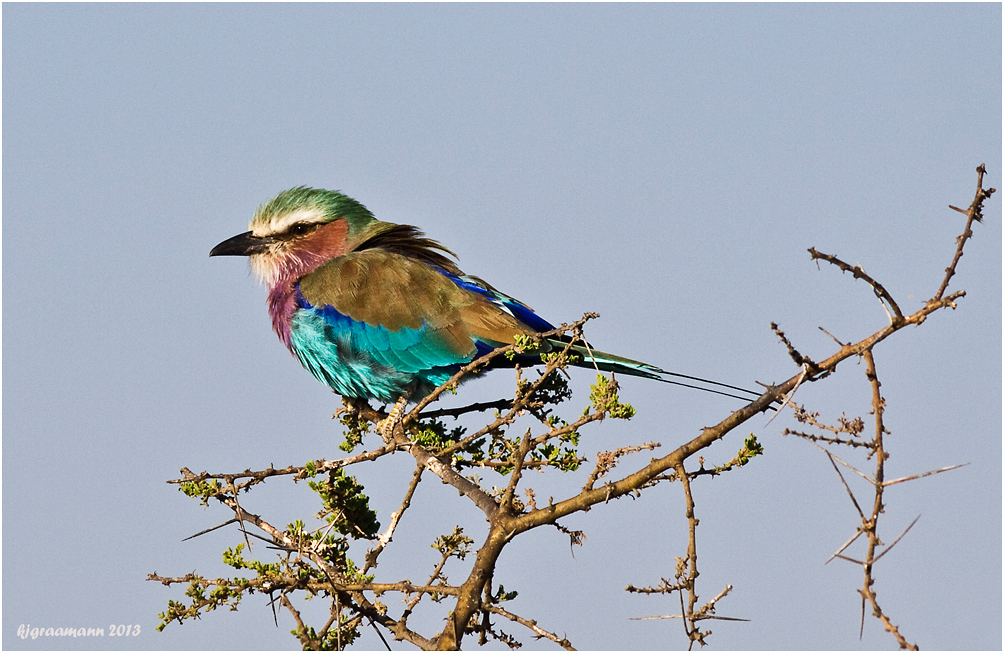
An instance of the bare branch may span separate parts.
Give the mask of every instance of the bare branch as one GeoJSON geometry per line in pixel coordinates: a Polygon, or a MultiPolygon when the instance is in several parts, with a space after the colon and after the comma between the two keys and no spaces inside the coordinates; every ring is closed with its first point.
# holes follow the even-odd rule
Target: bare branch
{"type": "Polygon", "coordinates": [[[529,620],[516,615],[496,605],[491,605],[485,608],[488,612],[499,615],[507,619],[522,625],[533,631],[536,638],[544,638],[552,641],[569,651],[576,651],[567,638],[560,638],[553,633],[546,631],[538,626],[536,620],[529,620]]]}
{"type": "Polygon", "coordinates": [[[904,319],[903,315],[899,307],[889,292],[877,281],[867,274],[863,268],[859,265],[853,267],[832,255],[822,253],[811,247],[808,250],[813,260],[822,259],[836,266],[844,272],[851,272],[855,278],[861,279],[871,286],[874,292],[883,302],[890,307],[894,314],[891,318],[890,322],[895,324],[904,319]]]}
{"type": "Polygon", "coordinates": [[[395,529],[399,521],[403,514],[410,506],[411,500],[420,481],[424,467],[419,466],[413,474],[413,477],[406,492],[399,509],[391,515],[390,524],[383,534],[379,537],[377,546],[376,546],[366,554],[366,563],[363,572],[364,574],[376,565],[377,559],[383,550],[391,540],[395,529]]]}
{"type": "Polygon", "coordinates": [[[496,401],[475,403],[463,407],[439,409],[425,412],[419,414],[417,419],[422,420],[447,416],[456,418],[469,413],[490,410],[502,410],[512,407],[513,400],[507,399],[501,399],[496,401]]]}
{"type": "Polygon", "coordinates": [[[996,188],[982,189],[983,177],[986,172],[985,164],[981,164],[976,170],[978,175],[977,182],[977,189],[973,200],[969,208],[965,211],[950,205],[950,208],[967,215],[967,222],[964,231],[957,239],[957,247],[951,265],[945,269],[945,276],[934,296],[933,300],[940,300],[946,291],[961,258],[966,241],[973,236],[972,226],[975,221],[983,222],[982,210],[984,201],[996,192],[996,188]]]}

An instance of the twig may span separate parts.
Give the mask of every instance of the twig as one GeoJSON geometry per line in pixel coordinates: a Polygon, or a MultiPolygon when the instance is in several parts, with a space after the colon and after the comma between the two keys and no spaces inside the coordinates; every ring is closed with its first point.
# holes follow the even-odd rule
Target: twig
{"type": "MultiPolygon", "coordinates": [[[[303,479],[309,476],[309,469],[305,466],[290,465],[284,468],[277,469],[272,466],[263,470],[255,471],[248,469],[239,473],[209,473],[205,471],[197,474],[192,472],[186,467],[180,468],[181,478],[168,480],[168,484],[180,484],[189,482],[198,483],[215,479],[223,480],[228,483],[241,479],[247,479],[250,481],[237,484],[237,488],[241,490],[274,476],[292,475],[297,479],[303,479]]],[[[394,451],[394,447],[386,446],[351,457],[335,460],[327,460],[321,459],[313,461],[315,475],[366,461],[371,461],[394,451]]]]}
{"type": "MultiPolygon", "coordinates": [[[[494,433],[500,428],[513,423],[517,417],[526,408],[531,408],[531,399],[533,395],[544,383],[548,378],[550,374],[562,366],[576,340],[571,338],[559,356],[549,361],[538,379],[524,386],[520,386],[509,411],[488,425],[468,435],[439,452],[441,456],[449,456],[484,436],[494,433]]],[[[590,421],[581,419],[571,425],[561,428],[556,428],[549,431],[544,440],[572,431],[577,427],[590,421]]],[[[578,325],[596,314],[585,314],[583,319],[574,325],[578,325]]],[[[501,348],[495,352],[505,353],[507,348],[501,348]]],[[[517,366],[517,375],[519,380],[521,372],[517,366]]]]}
{"type": "Polygon", "coordinates": [[[885,629],[893,635],[902,649],[918,650],[917,646],[908,642],[879,606],[875,592],[872,588],[874,583],[873,567],[878,558],[875,553],[880,541],[877,534],[877,525],[880,513],[884,510],[883,500],[885,460],[889,457],[885,450],[883,437],[886,432],[883,420],[885,402],[880,393],[880,384],[876,370],[875,361],[871,349],[863,353],[866,364],[866,376],[870,383],[873,393],[873,412],[875,424],[875,434],[874,439],[876,456],[875,493],[874,505],[871,517],[863,522],[863,530],[868,538],[867,553],[863,564],[864,574],[863,588],[860,592],[863,598],[863,611],[865,601],[869,601],[873,608],[873,613],[883,624],[885,629]]]}
{"type": "Polygon", "coordinates": [[[986,172],[985,164],[981,164],[976,170],[978,175],[977,182],[977,188],[974,199],[967,210],[962,210],[951,205],[949,207],[968,216],[964,231],[957,239],[957,247],[951,265],[945,269],[945,276],[934,296],[934,300],[941,299],[948,287],[950,281],[955,274],[957,266],[961,258],[966,241],[973,236],[972,226],[974,221],[983,222],[982,211],[984,201],[996,192],[996,188],[982,189],[983,177],[986,172]]]}
{"type": "MultiPolygon", "coordinates": [[[[631,617],[627,619],[636,621],[649,620],[680,619],[684,616],[681,614],[667,614],[669,615],[631,617]]],[[[750,619],[737,618],[711,615],[695,619],[706,620],[716,620],[742,622],[750,622],[750,619]]]]}
{"type": "Polygon", "coordinates": [[[489,612],[499,615],[507,619],[522,625],[534,632],[536,638],[544,638],[552,641],[569,651],[575,651],[575,649],[567,638],[560,638],[555,634],[540,628],[535,620],[530,620],[516,615],[496,605],[489,605],[484,608],[489,612]]]}
{"type": "Polygon", "coordinates": [[[771,330],[775,333],[784,345],[785,345],[790,356],[797,365],[804,368],[808,367],[810,372],[815,373],[819,371],[818,365],[812,360],[799,352],[776,323],[772,322],[770,325],[771,330]]]}
{"type": "Polygon", "coordinates": [[[837,420],[840,426],[834,426],[823,423],[818,420],[819,414],[810,412],[801,407],[794,406],[794,416],[798,422],[809,424],[822,430],[829,431],[836,434],[845,433],[855,436],[861,436],[865,428],[862,418],[847,419],[843,413],[837,420]]]}
{"type": "MultiPolygon", "coordinates": [[[[515,345],[506,345],[493,350],[465,365],[449,379],[420,401],[406,417],[404,422],[411,422],[417,419],[424,408],[437,399],[446,391],[454,388],[466,376],[488,364],[494,357],[520,349],[515,345]]],[[[538,341],[549,336],[560,335],[579,328],[591,319],[597,318],[600,314],[592,313],[586,313],[582,318],[571,325],[564,324],[552,330],[533,335],[530,337],[538,341]]]]}
{"type": "Polygon", "coordinates": [[[871,443],[833,437],[829,437],[811,434],[804,432],[785,428],[781,433],[784,435],[794,435],[809,441],[818,442],[823,442],[835,445],[842,445],[852,447],[862,447],[872,449],[871,443]]]}
{"type": "Polygon", "coordinates": [[[804,363],[802,366],[802,370],[795,384],[789,393],[785,395],[781,404],[765,424],[766,427],[769,424],[778,416],[785,406],[790,404],[792,398],[799,387],[807,377],[811,370],[811,367],[809,363],[804,363]]]}
{"type": "Polygon", "coordinates": [[[891,324],[899,323],[904,317],[897,303],[883,285],[868,275],[860,265],[852,266],[846,263],[835,256],[819,252],[811,246],[808,250],[813,260],[822,259],[836,266],[844,272],[851,272],[856,279],[861,279],[870,285],[876,295],[892,309],[894,315],[890,320],[891,324]]]}
{"type": "Polygon", "coordinates": [[[280,596],[280,603],[288,609],[294,618],[297,625],[296,634],[302,645],[304,650],[319,650],[323,649],[319,639],[312,639],[306,626],[303,622],[299,613],[293,606],[284,592],[280,596]]]}
{"type": "Polygon", "coordinates": [[[645,450],[653,450],[661,446],[661,443],[649,442],[639,446],[631,446],[619,448],[613,451],[602,452],[598,452],[597,457],[597,462],[594,469],[589,476],[582,490],[589,490],[593,488],[597,480],[603,477],[612,469],[616,466],[619,458],[627,454],[633,453],[645,450]]]}
{"type": "Polygon", "coordinates": [[[695,581],[698,576],[697,563],[696,530],[698,523],[694,511],[695,505],[691,491],[689,478],[682,462],[674,468],[683,485],[685,500],[685,514],[688,521],[687,576],[688,604],[683,618],[691,646],[695,641],[704,646],[703,637],[695,625],[694,608],[698,598],[695,586],[695,581]]]}
{"type": "MultiPolygon", "coordinates": [[[[749,622],[749,619],[719,616],[715,615],[715,604],[729,594],[732,590],[732,585],[727,585],[718,595],[699,609],[697,613],[689,617],[695,622],[703,620],[716,620],[740,622],[749,622]]],[[[679,614],[672,615],[636,617],[628,618],[632,620],[682,619],[685,615],[679,614]]],[[[663,580],[665,584],[667,580],[663,580]]]]}
{"type": "MultiPolygon", "coordinates": [[[[434,568],[425,587],[426,589],[438,588],[433,585],[436,580],[441,578],[442,570],[449,558],[457,552],[458,548],[455,547],[451,548],[445,548],[441,553],[441,559],[434,568]]],[[[406,604],[407,609],[410,613],[421,599],[423,595],[430,591],[424,590],[417,593],[415,597],[409,600],[406,604]]],[[[442,586],[446,586],[445,582],[442,586]]]]}
{"type": "Polygon", "coordinates": [[[503,410],[511,407],[513,400],[507,399],[502,399],[489,402],[474,403],[463,407],[439,409],[421,413],[417,417],[418,421],[432,418],[448,416],[455,418],[468,413],[490,410],[503,410]]]}
{"type": "Polygon", "coordinates": [[[517,446],[510,456],[510,461],[513,469],[510,475],[508,483],[500,502],[500,507],[507,511],[512,510],[514,494],[521,478],[523,469],[527,455],[533,450],[533,439],[529,427],[523,437],[519,442],[517,446]]]}
{"type": "Polygon", "coordinates": [[[364,574],[376,565],[377,558],[391,540],[396,527],[401,517],[410,505],[411,501],[421,477],[424,467],[420,466],[415,470],[411,481],[400,506],[398,510],[391,515],[389,526],[385,531],[378,539],[378,544],[371,550],[367,553],[365,566],[362,573],[364,574]]]}
{"type": "MultiPolygon", "coordinates": [[[[391,446],[409,451],[416,460],[418,464],[434,473],[444,482],[454,487],[463,495],[467,496],[480,509],[489,517],[499,509],[496,501],[478,485],[458,474],[450,465],[417,444],[408,440],[405,436],[403,430],[412,413],[396,423],[391,436],[393,438],[391,446]]],[[[367,405],[358,407],[362,416],[374,422],[384,419],[382,415],[367,405]]]]}

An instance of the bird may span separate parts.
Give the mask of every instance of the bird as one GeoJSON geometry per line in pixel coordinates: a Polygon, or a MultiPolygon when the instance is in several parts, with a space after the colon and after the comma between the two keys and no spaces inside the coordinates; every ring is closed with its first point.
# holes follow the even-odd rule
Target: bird
{"type": "MultiPolygon", "coordinates": [[[[387,404],[411,397],[422,397],[450,379],[464,365],[497,348],[515,343],[518,336],[531,336],[556,329],[525,304],[479,278],[460,271],[454,253],[413,226],[380,221],[362,204],[339,191],[299,186],[282,192],[258,207],[247,230],[214,246],[209,256],[248,256],[252,270],[269,289],[267,303],[273,329],[283,344],[313,376],[345,398],[374,399],[387,404]]],[[[745,400],[749,399],[724,390],[700,387],[666,378],[683,378],[757,396],[754,391],[664,370],[656,366],[575,344],[571,349],[578,355],[574,365],[684,385],[745,400]]],[[[538,353],[493,358],[488,368],[541,364],[540,351],[562,350],[569,343],[559,335],[541,339],[538,353]]]]}

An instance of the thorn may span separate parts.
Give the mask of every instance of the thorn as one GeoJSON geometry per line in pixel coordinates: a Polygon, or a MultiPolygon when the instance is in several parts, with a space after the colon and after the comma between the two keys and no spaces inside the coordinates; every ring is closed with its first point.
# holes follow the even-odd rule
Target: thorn
{"type": "Polygon", "coordinates": [[[839,346],[844,347],[846,344],[842,342],[824,328],[822,326],[818,326],[818,329],[824,333],[837,343],[839,346]]]}
{"type": "Polygon", "coordinates": [[[969,465],[969,463],[964,463],[938,469],[923,473],[900,478],[893,480],[887,481],[882,484],[884,487],[936,474],[952,470],[969,465]]]}
{"type": "Polygon", "coordinates": [[[195,538],[238,521],[238,518],[233,518],[223,523],[218,525],[204,530],[190,536],[186,538],[184,538],[182,542],[195,538]]]}
{"type": "MultiPolygon", "coordinates": [[[[852,491],[835,463],[836,460],[847,466],[846,464],[826,449],[821,447],[815,443],[812,443],[817,447],[823,451],[827,455],[832,466],[839,477],[862,520],[865,521],[865,516],[852,491]]],[[[858,472],[858,471],[851,467],[853,471],[858,472]]]]}
{"type": "Polygon", "coordinates": [[[859,560],[855,559],[839,554],[835,557],[857,564],[858,565],[865,565],[864,562],[859,560]]]}
{"type": "Polygon", "coordinates": [[[862,598],[861,610],[860,621],[860,640],[862,640],[864,629],[864,618],[866,597],[863,593],[862,598]]]}
{"type": "Polygon", "coordinates": [[[790,401],[801,384],[805,379],[810,368],[809,363],[804,363],[801,370],[800,376],[795,385],[788,395],[784,399],[780,407],[775,412],[769,420],[765,423],[765,427],[774,420],[785,406],[790,404],[790,401]]]}
{"type": "Polygon", "coordinates": [[[863,532],[861,526],[857,527],[855,535],[853,536],[840,547],[825,563],[826,565],[835,558],[836,558],[856,540],[863,532]]]}
{"type": "Polygon", "coordinates": [[[911,523],[897,539],[882,552],[877,556],[873,559],[873,563],[877,562],[881,558],[895,546],[908,532],[914,526],[921,516],[919,514],[911,523]]]}
{"type": "Polygon", "coordinates": [[[875,486],[877,482],[864,473],[849,464],[819,445],[811,443],[816,447],[832,458],[836,461],[857,474],[871,484],[875,486]]]}

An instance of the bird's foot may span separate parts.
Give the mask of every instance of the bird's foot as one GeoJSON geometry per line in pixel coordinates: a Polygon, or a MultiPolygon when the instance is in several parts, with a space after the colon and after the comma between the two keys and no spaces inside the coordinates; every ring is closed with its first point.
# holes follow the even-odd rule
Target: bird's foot
{"type": "Polygon", "coordinates": [[[394,430],[398,425],[411,395],[411,390],[407,390],[397,401],[385,419],[380,421],[377,425],[377,430],[384,442],[390,445],[394,440],[394,430]]]}

